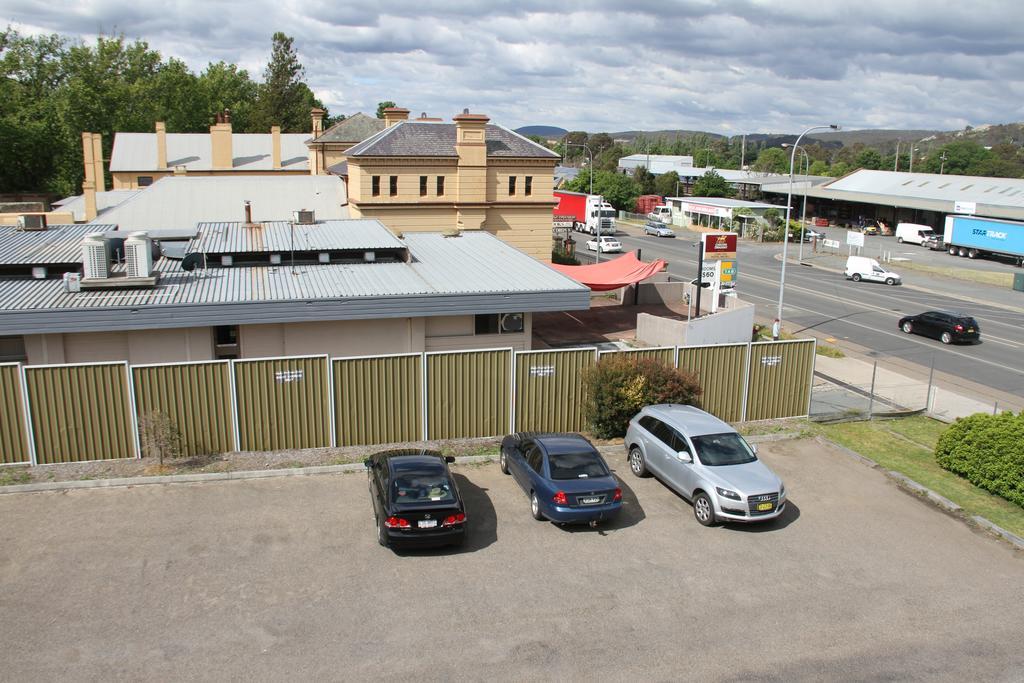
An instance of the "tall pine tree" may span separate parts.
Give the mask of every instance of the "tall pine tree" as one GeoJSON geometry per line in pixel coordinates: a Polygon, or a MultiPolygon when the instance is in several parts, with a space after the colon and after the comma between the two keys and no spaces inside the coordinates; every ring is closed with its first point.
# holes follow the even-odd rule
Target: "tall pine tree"
{"type": "Polygon", "coordinates": [[[322,107],[304,81],[305,71],[298,58],[293,46],[293,39],[281,32],[275,32],[272,39],[272,53],[264,74],[264,82],[260,85],[256,111],[257,125],[265,131],[274,125],[280,125],[283,132],[308,132],[311,126],[310,109],[315,106],[322,107]]]}

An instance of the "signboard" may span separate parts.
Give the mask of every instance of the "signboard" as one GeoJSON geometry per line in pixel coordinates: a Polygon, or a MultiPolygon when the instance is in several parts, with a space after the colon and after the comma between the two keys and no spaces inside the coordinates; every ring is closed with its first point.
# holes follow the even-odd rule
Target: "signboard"
{"type": "Polygon", "coordinates": [[[724,260],[716,262],[720,264],[720,283],[722,287],[731,287],[735,285],[738,273],[737,270],[736,261],[732,260],[724,260]]]}
{"type": "Polygon", "coordinates": [[[731,209],[727,208],[689,202],[681,202],[681,208],[684,213],[705,215],[726,218],[731,218],[731,209]]]}
{"type": "Polygon", "coordinates": [[[864,246],[864,234],[859,232],[851,231],[847,231],[847,244],[851,246],[862,247],[864,246]]]}
{"type": "Polygon", "coordinates": [[[553,377],[555,374],[555,365],[547,365],[545,366],[530,366],[530,377],[553,377]]]}
{"type": "Polygon", "coordinates": [[[822,242],[823,247],[830,248],[834,248],[838,249],[841,244],[839,240],[823,239],[822,242]]]}
{"type": "Polygon", "coordinates": [[[716,286],[719,280],[720,275],[721,261],[707,261],[702,265],[701,276],[701,280],[706,283],[712,283],[712,287],[716,286]]]}
{"type": "Polygon", "coordinates": [[[727,258],[735,258],[737,250],[737,242],[738,238],[737,233],[708,233],[703,235],[704,247],[704,254],[703,258],[706,260],[717,260],[727,258]]]}
{"type": "Polygon", "coordinates": [[[575,217],[572,215],[553,215],[553,228],[572,228],[575,222],[575,217]]]}
{"type": "Polygon", "coordinates": [[[303,370],[286,370],[284,371],[279,371],[275,373],[275,381],[278,383],[289,383],[302,380],[304,375],[303,370]]]}
{"type": "Polygon", "coordinates": [[[966,201],[954,201],[954,213],[961,214],[976,214],[976,202],[966,201]]]}

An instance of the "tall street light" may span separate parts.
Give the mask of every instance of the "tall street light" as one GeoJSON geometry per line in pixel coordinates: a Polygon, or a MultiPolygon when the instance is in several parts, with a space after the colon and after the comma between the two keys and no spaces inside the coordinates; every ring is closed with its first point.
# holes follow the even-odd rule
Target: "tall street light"
{"type": "Polygon", "coordinates": [[[788,247],[789,225],[791,210],[795,155],[797,147],[804,136],[813,131],[826,129],[839,130],[840,126],[836,124],[830,124],[811,127],[802,132],[793,144],[791,155],[786,216],[784,230],[784,246],[782,258],[777,316],[781,329],[781,324],[783,316],[783,304],[787,253],[788,247]]]}
{"type": "MultiPolygon", "coordinates": [[[[586,143],[573,143],[565,142],[563,146],[568,147],[574,146],[581,147],[588,153],[589,159],[589,163],[588,170],[590,178],[590,190],[589,195],[593,197],[593,182],[594,176],[593,157],[591,149],[586,143]]],[[[603,200],[602,196],[597,203],[596,237],[597,245],[595,260],[596,264],[600,262],[601,248],[601,216],[603,200]]]]}
{"type": "MultiPolygon", "coordinates": [[[[805,177],[805,185],[801,216],[801,223],[800,240],[798,256],[798,263],[802,263],[802,252],[804,241],[804,237],[806,214],[807,190],[810,183],[808,178],[805,177]]],[[[803,155],[805,163],[805,176],[809,176],[809,155],[804,147],[800,147],[799,149],[803,155]]],[[[783,143],[781,147],[788,148],[791,146],[789,143],[783,143]]]]}

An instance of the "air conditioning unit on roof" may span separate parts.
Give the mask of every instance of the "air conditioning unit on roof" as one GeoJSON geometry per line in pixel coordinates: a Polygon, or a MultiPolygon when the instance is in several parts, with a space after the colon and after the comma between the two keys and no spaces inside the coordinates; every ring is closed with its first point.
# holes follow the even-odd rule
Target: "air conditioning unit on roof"
{"type": "Polygon", "coordinates": [[[311,210],[299,210],[293,212],[293,222],[302,225],[310,225],[315,224],[315,212],[311,210]]]}
{"type": "Polygon", "coordinates": [[[37,214],[33,214],[31,215],[20,215],[18,218],[18,223],[19,229],[26,231],[42,230],[46,230],[47,224],[45,215],[37,214]]]}

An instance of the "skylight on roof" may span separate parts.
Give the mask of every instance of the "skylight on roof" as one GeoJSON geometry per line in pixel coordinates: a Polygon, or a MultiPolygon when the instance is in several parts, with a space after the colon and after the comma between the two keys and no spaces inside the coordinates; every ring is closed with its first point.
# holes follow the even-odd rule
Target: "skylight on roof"
{"type": "Polygon", "coordinates": [[[928,180],[921,182],[919,185],[919,187],[923,187],[927,185],[931,181],[926,181],[928,180]]]}
{"type": "Polygon", "coordinates": [[[912,183],[913,182],[912,178],[911,180],[908,180],[901,184],[904,186],[906,186],[912,183]]]}
{"type": "Polygon", "coordinates": [[[952,183],[947,182],[942,185],[940,185],[938,189],[943,189],[949,186],[952,183]]]}
{"type": "Polygon", "coordinates": [[[965,191],[973,187],[973,184],[969,184],[961,188],[961,191],[965,191]]]}

